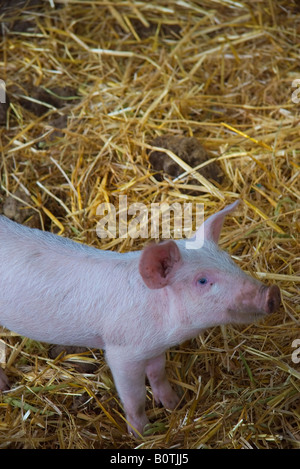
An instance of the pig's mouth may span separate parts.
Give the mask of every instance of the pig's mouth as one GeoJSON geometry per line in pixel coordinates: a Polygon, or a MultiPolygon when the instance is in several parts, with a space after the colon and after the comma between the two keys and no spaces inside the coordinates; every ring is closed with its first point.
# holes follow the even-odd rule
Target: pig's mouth
{"type": "Polygon", "coordinates": [[[256,322],[266,317],[267,313],[264,311],[251,306],[243,307],[240,306],[236,308],[230,308],[227,310],[230,318],[230,322],[234,323],[247,324],[254,322],[256,322]]]}

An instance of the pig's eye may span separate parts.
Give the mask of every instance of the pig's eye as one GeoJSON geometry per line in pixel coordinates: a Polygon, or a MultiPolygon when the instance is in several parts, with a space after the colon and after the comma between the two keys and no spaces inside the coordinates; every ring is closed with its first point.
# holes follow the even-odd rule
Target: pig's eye
{"type": "Polygon", "coordinates": [[[198,279],[198,283],[202,285],[205,285],[207,283],[207,279],[205,277],[201,277],[203,278],[198,279]]]}

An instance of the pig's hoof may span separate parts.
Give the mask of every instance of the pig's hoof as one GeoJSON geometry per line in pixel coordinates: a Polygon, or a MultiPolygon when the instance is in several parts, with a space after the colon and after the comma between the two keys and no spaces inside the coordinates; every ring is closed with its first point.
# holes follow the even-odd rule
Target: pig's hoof
{"type": "Polygon", "coordinates": [[[140,438],[143,436],[145,427],[149,424],[149,421],[146,415],[140,419],[139,420],[134,422],[134,421],[130,419],[129,422],[131,422],[127,424],[127,429],[129,434],[133,435],[134,437],[139,439],[140,438]]]}
{"type": "Polygon", "coordinates": [[[161,403],[166,409],[173,410],[175,409],[180,401],[180,399],[176,392],[172,390],[171,390],[166,394],[162,395],[158,397],[159,402],[161,402],[161,403]]]}
{"type": "Polygon", "coordinates": [[[0,390],[2,391],[9,390],[10,388],[9,381],[7,377],[1,367],[0,370],[0,390]]]}

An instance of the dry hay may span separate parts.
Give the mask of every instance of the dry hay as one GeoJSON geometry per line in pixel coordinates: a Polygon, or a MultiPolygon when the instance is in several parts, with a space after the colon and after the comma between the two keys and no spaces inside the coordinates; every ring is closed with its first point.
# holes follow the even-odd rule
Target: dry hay
{"type": "Polygon", "coordinates": [[[181,408],[171,413],[156,406],[148,388],[147,411],[153,424],[152,432],[139,442],[127,434],[122,409],[101,350],[78,352],[68,357],[61,353],[55,358],[49,358],[49,345],[34,342],[3,329],[0,338],[6,342],[6,363],[13,390],[0,395],[0,448],[238,448],[300,448],[300,368],[292,359],[293,341],[300,338],[299,283],[299,105],[294,80],[299,78],[300,9],[296,1],[273,2],[269,0],[236,2],[231,0],[197,1],[86,1],[74,0],[24,1],[2,2],[1,78],[5,80],[10,106],[1,105],[1,185],[2,211],[20,222],[51,231],[100,248],[124,252],[143,247],[144,239],[99,239],[96,234],[97,206],[105,201],[118,205],[118,195],[127,195],[128,202],[150,203],[195,201],[205,203],[206,216],[239,198],[244,200],[238,211],[226,220],[221,242],[242,268],[280,286],[283,300],[280,311],[259,324],[245,327],[220,327],[207,331],[204,335],[172,349],[168,354],[168,371],[173,384],[182,392],[181,408]],[[149,150],[154,139],[165,134],[197,138],[209,154],[209,161],[219,165],[224,175],[222,182],[213,182],[200,173],[189,175],[189,166],[172,151],[165,153],[180,165],[185,176],[177,179],[166,173],[158,181],[149,163],[149,150]],[[92,365],[89,369],[77,369],[78,361],[92,365]]]}

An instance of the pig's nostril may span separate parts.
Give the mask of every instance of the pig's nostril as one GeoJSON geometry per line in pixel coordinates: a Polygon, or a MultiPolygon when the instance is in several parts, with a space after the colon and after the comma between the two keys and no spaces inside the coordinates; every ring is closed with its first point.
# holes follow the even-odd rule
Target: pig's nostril
{"type": "Polygon", "coordinates": [[[266,312],[270,314],[274,313],[279,307],[281,299],[280,293],[280,289],[275,285],[272,285],[268,290],[267,294],[266,307],[266,312]]]}
{"type": "Polygon", "coordinates": [[[269,313],[271,313],[275,311],[275,300],[272,298],[270,298],[267,303],[267,309],[269,313]]]}

